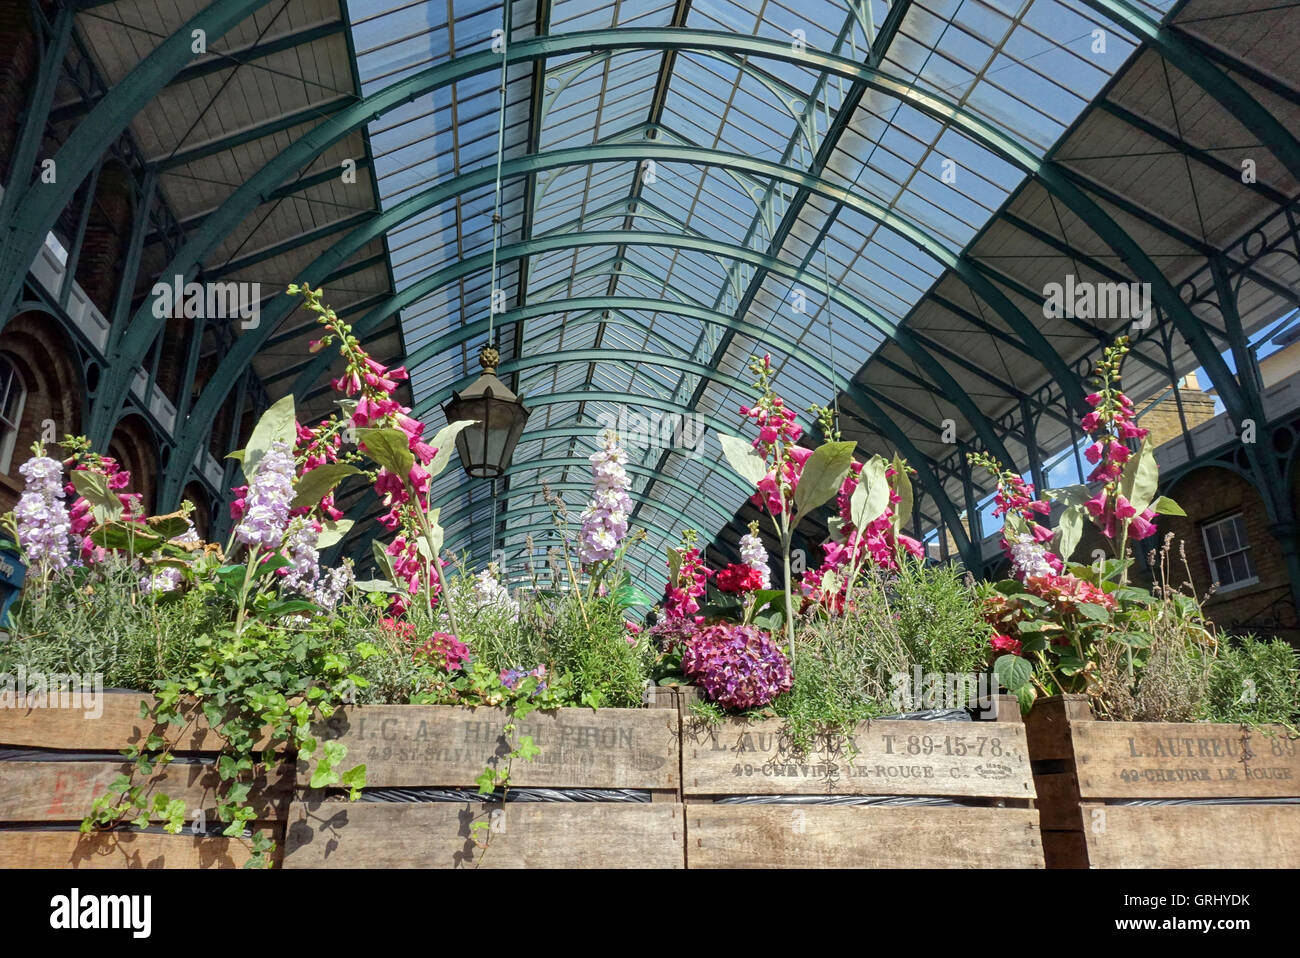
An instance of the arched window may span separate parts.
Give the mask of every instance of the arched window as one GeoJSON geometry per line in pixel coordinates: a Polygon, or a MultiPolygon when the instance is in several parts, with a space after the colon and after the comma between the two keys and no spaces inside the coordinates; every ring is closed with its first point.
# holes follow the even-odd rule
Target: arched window
{"type": "Polygon", "coordinates": [[[0,353],[0,472],[9,474],[18,436],[26,398],[26,388],[16,367],[6,355],[0,353]]]}

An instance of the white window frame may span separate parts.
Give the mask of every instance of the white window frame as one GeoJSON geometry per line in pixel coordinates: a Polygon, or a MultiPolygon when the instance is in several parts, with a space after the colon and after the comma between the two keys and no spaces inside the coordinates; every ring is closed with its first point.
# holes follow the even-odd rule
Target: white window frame
{"type": "Polygon", "coordinates": [[[1215,594],[1219,595],[1258,584],[1259,580],[1256,566],[1250,554],[1253,548],[1245,535],[1245,516],[1241,509],[1213,520],[1201,522],[1200,529],[1212,583],[1217,582],[1215,594]],[[1208,535],[1210,529],[1237,519],[1241,520],[1241,538],[1245,543],[1243,548],[1217,556],[1213,553],[1208,535]],[[1240,553],[1246,553],[1247,559],[1254,574],[1244,579],[1228,584],[1218,582],[1217,560],[1229,557],[1240,553]]]}
{"type": "Polygon", "coordinates": [[[9,428],[8,433],[0,441],[0,473],[8,475],[11,469],[17,438],[20,432],[27,394],[26,386],[16,365],[10,357],[0,353],[0,387],[4,386],[4,372],[11,373],[12,387],[20,391],[13,422],[3,419],[3,411],[9,397],[8,389],[0,390],[0,423],[9,428]]]}

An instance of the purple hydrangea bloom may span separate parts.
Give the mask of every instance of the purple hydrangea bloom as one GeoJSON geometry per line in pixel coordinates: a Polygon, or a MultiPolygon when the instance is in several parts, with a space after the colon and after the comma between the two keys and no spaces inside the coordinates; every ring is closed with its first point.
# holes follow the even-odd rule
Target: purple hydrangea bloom
{"type": "Polygon", "coordinates": [[[290,507],[293,497],[293,481],[296,470],[292,451],[286,442],[275,442],[259,461],[250,480],[243,517],[236,529],[236,538],[245,545],[273,549],[278,548],[288,526],[290,507]]]}
{"type": "Polygon", "coordinates": [[[64,503],[63,470],[61,463],[48,457],[36,456],[23,464],[19,470],[25,479],[25,489],[14,511],[18,538],[30,565],[42,575],[63,569],[68,566],[70,547],[70,519],[64,503]]]}
{"type": "Polygon", "coordinates": [[[627,491],[632,483],[625,470],[627,456],[618,444],[617,435],[610,429],[603,433],[604,447],[589,457],[593,471],[594,485],[592,498],[581,516],[582,524],[578,545],[580,561],[585,565],[613,559],[628,530],[628,520],[632,505],[627,491]]]}
{"type": "Polygon", "coordinates": [[[727,708],[740,710],[764,705],[792,687],[792,674],[787,658],[768,633],[752,626],[724,623],[700,628],[686,641],[682,659],[682,672],[703,690],[708,698],[727,708]]]}

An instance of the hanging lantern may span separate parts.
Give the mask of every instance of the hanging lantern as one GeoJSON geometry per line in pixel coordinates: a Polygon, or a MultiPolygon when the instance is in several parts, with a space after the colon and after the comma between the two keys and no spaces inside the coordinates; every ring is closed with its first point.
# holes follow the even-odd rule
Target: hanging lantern
{"type": "Polygon", "coordinates": [[[530,412],[521,401],[495,374],[500,359],[498,350],[490,345],[484,347],[480,354],[480,361],[483,371],[479,378],[463,392],[454,392],[443,408],[448,423],[471,420],[476,424],[459,431],[455,441],[465,471],[472,478],[495,478],[503,474],[509,463],[530,412]]]}

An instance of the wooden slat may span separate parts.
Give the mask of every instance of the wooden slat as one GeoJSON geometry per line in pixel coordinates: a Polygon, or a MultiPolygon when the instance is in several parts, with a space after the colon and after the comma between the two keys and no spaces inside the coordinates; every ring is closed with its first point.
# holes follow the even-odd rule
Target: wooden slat
{"type": "MultiPolygon", "coordinates": [[[[125,763],[87,761],[83,762],[43,762],[9,761],[0,763],[0,822],[79,821],[90,812],[94,798],[103,793],[120,774],[128,773],[132,766],[125,763]]],[[[203,808],[211,813],[216,807],[215,791],[220,781],[214,765],[171,764],[154,776],[149,787],[150,795],[165,794],[171,799],[183,799],[192,814],[203,808]]],[[[273,774],[270,785],[263,779],[249,794],[248,803],[256,812],[259,819],[271,820],[281,817],[290,797],[292,786],[292,767],[284,766],[273,774]]]]}
{"type": "Polygon", "coordinates": [[[682,730],[682,774],[684,795],[767,794],[875,794],[981,796],[1032,799],[1034,795],[1024,725],[1019,722],[962,722],[878,721],[859,725],[849,744],[841,735],[818,736],[806,756],[795,754],[784,732],[784,720],[773,719],[752,723],[732,719],[717,727],[689,720],[682,730]]]}
{"type": "Polygon", "coordinates": [[[284,868],[522,868],[683,868],[683,805],[651,803],[512,803],[505,806],[462,803],[322,803],[296,803],[292,806],[284,859],[284,868]],[[485,851],[471,840],[471,823],[486,820],[496,828],[485,851]]]}
{"type": "Polygon", "coordinates": [[[1041,825],[1044,830],[1079,830],[1082,826],[1079,810],[1079,800],[1077,778],[1072,770],[1048,775],[1034,775],[1036,803],[1041,815],[1041,825]]]}
{"type": "Polygon", "coordinates": [[[1300,806],[1292,805],[1097,806],[1085,803],[1083,808],[1086,825],[1084,833],[1090,863],[1093,868],[1300,868],[1300,806]],[[1098,819],[1092,810],[1098,809],[1105,817],[1098,819]]]}
{"type": "Polygon", "coordinates": [[[1092,716],[1086,695],[1062,695],[1039,700],[1034,705],[1027,722],[1029,748],[1032,760],[1038,762],[1045,760],[1073,760],[1073,749],[1069,723],[1091,720],[1092,716]]]}
{"type": "Polygon", "coordinates": [[[990,868],[1043,868],[1043,851],[1039,837],[1037,812],[1025,809],[987,808],[689,804],[687,808],[687,855],[690,868],[990,868]]]}
{"type": "Polygon", "coordinates": [[[160,734],[179,752],[217,753],[221,749],[222,741],[195,707],[186,713],[194,720],[185,726],[161,726],[140,718],[140,702],[146,702],[151,709],[154,705],[154,697],[141,693],[104,692],[102,699],[102,714],[88,717],[85,709],[53,708],[0,708],[0,746],[7,747],[117,752],[132,744],[141,745],[150,734],[160,734]]]}
{"type": "MultiPolygon", "coordinates": [[[[500,733],[508,714],[501,709],[472,709],[444,706],[371,706],[341,710],[317,729],[318,737],[343,742],[349,750],[342,766],[365,762],[368,787],[397,787],[418,786],[471,787],[487,766],[498,766],[506,749],[500,733]]],[[[675,789],[680,781],[678,715],[671,709],[602,709],[598,711],[575,708],[533,713],[520,723],[518,735],[531,735],[540,752],[533,760],[514,763],[510,778],[515,786],[663,789],[675,789]]],[[[300,762],[299,785],[310,782],[311,766],[300,762]]]]}
{"type": "Polygon", "coordinates": [[[1289,738],[1283,728],[1272,737],[1237,725],[1107,722],[1071,722],[1081,797],[1095,798],[1300,797],[1300,740],[1289,738]]]}
{"type": "Polygon", "coordinates": [[[73,831],[0,830],[0,868],[120,869],[129,868],[241,868],[251,856],[251,843],[240,839],[145,832],[120,832],[83,835],[73,831]]]}

